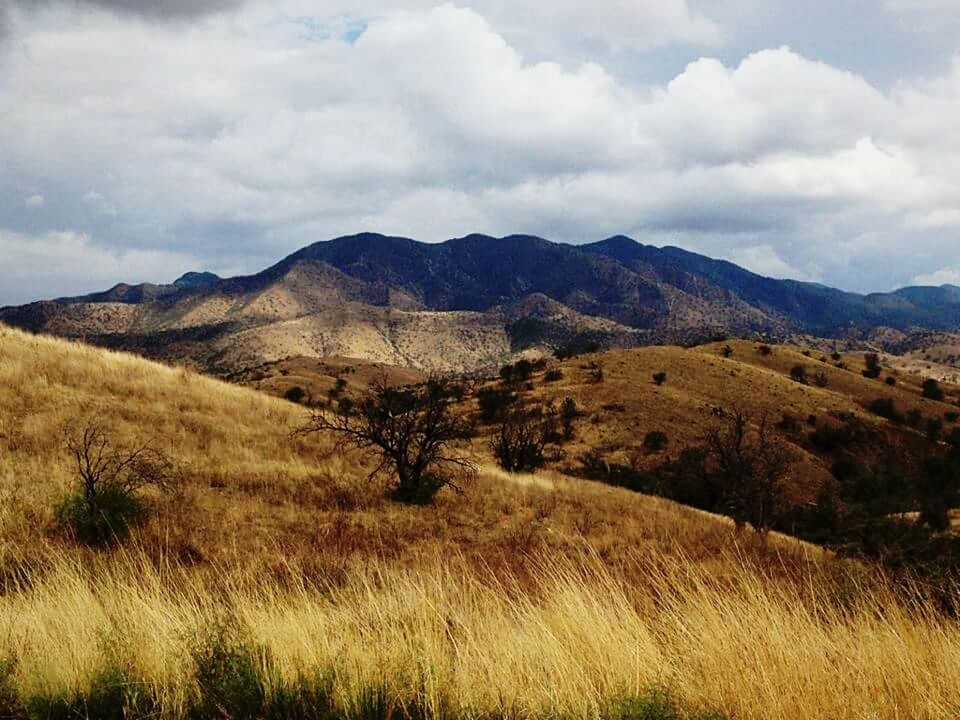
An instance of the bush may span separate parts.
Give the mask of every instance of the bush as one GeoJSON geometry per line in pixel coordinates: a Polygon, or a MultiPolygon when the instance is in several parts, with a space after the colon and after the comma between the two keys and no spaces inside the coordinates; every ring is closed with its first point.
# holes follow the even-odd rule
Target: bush
{"type": "Polygon", "coordinates": [[[791,433],[799,432],[800,424],[796,417],[788,413],[784,413],[781,418],[781,419],[777,424],[778,429],[784,432],[791,433]]]}
{"type": "Polygon", "coordinates": [[[55,515],[61,526],[69,529],[79,542],[92,546],[107,545],[124,539],[129,533],[130,529],[142,523],[147,515],[146,505],[135,495],[127,492],[117,485],[109,484],[100,490],[95,501],[91,502],[82,492],[76,492],[68,497],[56,508],[55,515]]]}
{"type": "Polygon", "coordinates": [[[598,362],[591,362],[588,367],[592,381],[598,383],[602,383],[605,379],[603,367],[598,362]]]}
{"type": "Polygon", "coordinates": [[[481,423],[489,425],[504,419],[508,411],[517,400],[516,396],[512,391],[502,388],[482,388],[477,395],[481,423]]]}
{"type": "Polygon", "coordinates": [[[669,441],[667,435],[663,431],[655,430],[647,433],[644,438],[643,443],[643,448],[646,453],[651,454],[655,454],[664,450],[667,446],[669,441]]]}
{"type": "Polygon", "coordinates": [[[558,368],[554,368],[546,372],[543,379],[547,382],[555,382],[559,381],[563,379],[563,374],[562,370],[558,368]]]}
{"type": "Polygon", "coordinates": [[[801,364],[797,364],[791,368],[790,375],[791,379],[797,382],[805,385],[808,383],[807,376],[807,371],[805,366],[801,364]]]}
{"type": "Polygon", "coordinates": [[[730,345],[726,345],[722,348],[721,353],[724,358],[730,358],[734,353],[733,349],[730,345]]]}
{"type": "Polygon", "coordinates": [[[829,379],[827,375],[824,371],[820,370],[814,374],[814,384],[818,387],[822,388],[826,388],[829,384],[829,379]]]}
{"type": "Polygon", "coordinates": [[[944,415],[945,420],[951,423],[956,423],[960,417],[960,413],[953,411],[947,411],[944,415]]]}
{"type": "Polygon", "coordinates": [[[921,424],[923,420],[922,412],[918,409],[911,409],[906,416],[906,423],[911,427],[918,428],[921,424]]]}
{"type": "Polygon", "coordinates": [[[926,420],[925,429],[925,434],[930,441],[934,442],[938,442],[941,436],[943,429],[943,421],[937,418],[930,418],[926,420]]]}
{"type": "Polygon", "coordinates": [[[944,393],[938,381],[932,378],[928,378],[923,382],[922,391],[923,397],[929,399],[936,401],[942,401],[944,398],[944,393]]]}
{"type": "Polygon", "coordinates": [[[895,402],[889,398],[879,398],[868,403],[867,408],[869,411],[879,416],[896,423],[902,423],[904,419],[902,415],[897,409],[895,402]]]}
{"type": "Polygon", "coordinates": [[[86,690],[62,696],[36,696],[27,701],[26,717],[48,720],[72,720],[80,718],[88,718],[100,720],[125,720],[129,718],[159,717],[158,704],[155,698],[143,691],[144,683],[136,682],[129,677],[126,672],[117,667],[109,667],[95,676],[86,690]]]}
{"type": "Polygon", "coordinates": [[[307,393],[305,389],[299,386],[293,386],[286,390],[283,397],[288,401],[299,404],[307,397],[307,393]]]}
{"type": "Polygon", "coordinates": [[[862,373],[864,377],[871,379],[875,379],[879,377],[882,371],[882,368],[880,364],[879,357],[876,353],[866,353],[864,357],[866,365],[866,369],[862,373]]]}
{"type": "Polygon", "coordinates": [[[763,356],[770,356],[773,352],[772,348],[766,344],[762,344],[758,346],[757,351],[763,356]]]}
{"type": "Polygon", "coordinates": [[[652,378],[653,382],[658,386],[662,385],[666,382],[667,378],[667,373],[663,371],[660,371],[653,373],[652,378]]]}
{"type": "Polygon", "coordinates": [[[567,441],[571,440],[574,434],[574,421],[581,415],[574,399],[567,396],[561,404],[560,415],[563,439],[567,441]]]}
{"type": "Polygon", "coordinates": [[[25,716],[25,712],[15,687],[13,677],[15,666],[14,661],[0,660],[0,720],[20,720],[25,716]]]}
{"type": "Polygon", "coordinates": [[[889,386],[893,387],[897,384],[897,380],[894,376],[889,376],[885,379],[885,383],[889,386]]]}
{"type": "Polygon", "coordinates": [[[258,666],[264,664],[256,655],[263,652],[257,650],[231,630],[220,629],[195,643],[192,654],[196,669],[196,680],[200,693],[200,698],[191,715],[198,720],[202,718],[229,718],[233,720],[255,720],[263,716],[267,699],[266,690],[257,670],[258,666]]]}
{"type": "Polygon", "coordinates": [[[509,472],[531,472],[543,466],[545,461],[544,452],[547,436],[544,426],[528,411],[522,410],[515,412],[502,423],[498,433],[490,442],[491,449],[500,467],[509,472]]]}

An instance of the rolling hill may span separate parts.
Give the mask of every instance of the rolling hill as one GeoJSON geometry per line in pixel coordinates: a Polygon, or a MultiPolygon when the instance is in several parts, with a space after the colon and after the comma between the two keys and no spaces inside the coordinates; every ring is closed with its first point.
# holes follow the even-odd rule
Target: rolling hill
{"type": "Polygon", "coordinates": [[[229,373],[289,357],[349,357],[425,370],[475,370],[492,368],[524,352],[544,353],[560,345],[619,347],[707,340],[719,333],[745,336],[758,333],[780,341],[804,334],[829,338],[867,337],[878,327],[904,334],[918,329],[949,332],[960,328],[960,288],[906,288],[893,293],[862,296],[818,285],[760,277],[734,265],[670,247],[654,248],[620,236],[585,246],[564,245],[529,236],[489,237],[476,234],[434,245],[368,233],[312,244],[256,275],[223,279],[195,272],[170,285],[120,285],[106,292],[0,309],[0,320],[10,325],[131,351],[166,360],[193,361],[209,372],[229,373]]]}

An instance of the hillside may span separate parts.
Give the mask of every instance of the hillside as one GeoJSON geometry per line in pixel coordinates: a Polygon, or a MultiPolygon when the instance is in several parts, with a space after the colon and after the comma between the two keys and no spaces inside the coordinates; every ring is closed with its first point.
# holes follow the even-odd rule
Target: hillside
{"type": "MultiPolygon", "coordinates": [[[[960,633],[931,607],[915,614],[861,571],[787,538],[774,537],[766,549],[735,533],[726,520],[662,500],[548,471],[534,476],[512,476],[491,468],[482,438],[468,446],[484,469],[463,493],[443,492],[431,509],[400,506],[386,500],[360,456],[331,454],[327,440],[293,440],[290,433],[305,416],[300,406],[179,369],[67,342],[0,328],[0,440],[2,447],[0,542],[4,589],[0,598],[0,710],[48,717],[53,711],[82,716],[123,701],[127,717],[181,717],[210,701],[237,717],[253,706],[272,718],[282,705],[302,717],[328,706],[349,717],[379,717],[443,707],[447,717],[505,716],[621,717],[619,708],[646,707],[647,717],[672,718],[669,702],[715,717],[808,719],[946,717],[960,700],[956,672],[960,633]],[[178,479],[171,495],[151,495],[150,519],[117,550],[84,550],[58,528],[52,509],[73,480],[64,438],[69,426],[95,416],[123,443],[148,438],[174,458],[178,479]],[[218,681],[216,657],[230,658],[231,678],[264,677],[253,696],[218,681]]],[[[647,370],[672,361],[669,385],[640,395],[634,421],[659,424],[664,407],[688,408],[670,427],[673,438],[682,438],[688,411],[711,398],[694,396],[692,375],[728,369],[706,348],[697,351],[641,350],[601,357],[607,372],[604,394],[638,386],[647,370]]],[[[775,365],[793,359],[778,351],[769,369],[748,360],[746,345],[738,369],[747,381],[781,386],[775,365]]],[[[608,399],[580,380],[572,363],[558,392],[577,392],[585,406],[608,399]]],[[[595,431],[619,433],[626,423],[601,421],[595,431]]],[[[831,401],[816,394],[810,407],[831,401]]]]}
{"type": "Polygon", "coordinates": [[[799,335],[840,338],[867,336],[872,329],[957,331],[960,314],[960,291],[956,288],[907,288],[894,293],[862,296],[813,284],[764,278],[728,263],[673,248],[655,248],[620,236],[585,246],[564,245],[529,236],[492,237],[473,235],[437,244],[364,233],[309,245],[256,275],[222,279],[210,274],[191,273],[171,285],[120,285],[103,293],[0,309],[0,321],[33,331],[76,338],[169,361],[193,361],[208,371],[227,374],[289,357],[349,357],[425,370],[487,371],[524,352],[544,354],[563,344],[612,348],[705,340],[719,333],[748,336],[758,333],[780,341],[799,335]]]}

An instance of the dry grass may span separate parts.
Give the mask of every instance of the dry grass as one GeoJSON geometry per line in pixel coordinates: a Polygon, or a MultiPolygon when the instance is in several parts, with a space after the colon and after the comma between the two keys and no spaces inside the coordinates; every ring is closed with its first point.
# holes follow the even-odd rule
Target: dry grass
{"type": "MultiPolygon", "coordinates": [[[[110,664],[120,664],[161,698],[164,717],[182,717],[199,692],[190,653],[197,639],[227,625],[250,640],[270,683],[316,673],[331,676],[337,705],[349,712],[372,685],[386,687],[391,697],[417,700],[435,716],[446,713],[596,718],[606,703],[656,684],[693,707],[715,708],[740,719],[947,718],[960,712],[960,627],[921,603],[907,607],[865,570],[838,563],[789,538],[773,537],[766,549],[736,535],[725,520],[671,503],[551,473],[513,477],[487,467],[464,494],[442,493],[434,508],[406,508],[389,503],[366,481],[363,459],[330,455],[327,442],[290,439],[304,411],[293,404],[131,357],[0,328],[0,605],[0,661],[15,660],[12,683],[23,698],[81,692],[110,664]],[[66,426],[96,415],[125,441],[149,437],[175,458],[181,479],[176,496],[153,498],[153,517],[125,548],[94,552],[79,548],[55,526],[51,509],[71,483],[71,467],[62,445],[66,426]]],[[[677,393],[685,374],[674,365],[664,393],[677,393]]],[[[568,376],[564,392],[590,389],[568,376]]],[[[616,391],[609,366],[603,393],[616,391]]]]}

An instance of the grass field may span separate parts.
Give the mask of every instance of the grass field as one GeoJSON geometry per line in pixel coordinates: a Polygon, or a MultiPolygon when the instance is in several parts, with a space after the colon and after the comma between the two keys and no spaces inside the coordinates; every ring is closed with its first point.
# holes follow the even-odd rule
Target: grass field
{"type": "MultiPolygon", "coordinates": [[[[478,478],[464,493],[443,492],[431,508],[402,507],[386,500],[364,457],[333,454],[328,439],[293,439],[305,411],[299,406],[178,369],[74,344],[0,328],[0,717],[194,717],[653,718],[698,717],[795,720],[949,718],[960,714],[960,626],[918,597],[912,602],[865,566],[833,559],[817,548],[777,535],[762,545],[720,517],[554,472],[514,477],[493,469],[481,441],[464,446],[482,467],[478,478]],[[178,480],[174,493],[150,495],[150,520],[121,547],[96,550],[80,547],[58,527],[53,508],[70,488],[73,470],[63,442],[71,426],[95,416],[123,442],[150,439],[174,459],[178,480]]],[[[611,355],[602,392],[621,396],[664,357],[611,355]],[[611,375],[619,362],[637,381],[611,375]]],[[[663,392],[690,399],[696,378],[674,364],[663,392]]],[[[589,389],[570,366],[558,392],[578,392],[587,404],[589,389]]],[[[652,411],[637,414],[636,423],[668,423],[652,411]]],[[[753,382],[778,372],[741,367],[753,382]]],[[[819,407],[832,400],[818,391],[809,402],[819,407]]],[[[720,358],[693,359],[715,369],[720,358]]],[[[671,438],[690,431],[670,426],[671,438]]]]}

